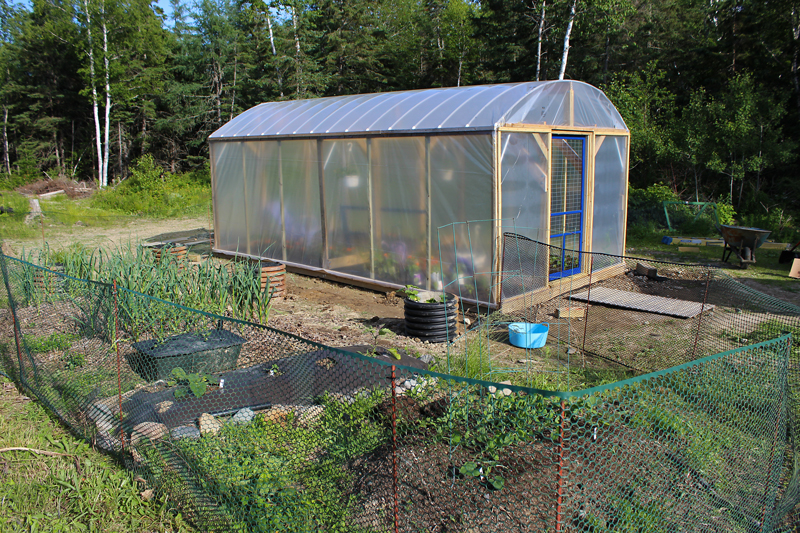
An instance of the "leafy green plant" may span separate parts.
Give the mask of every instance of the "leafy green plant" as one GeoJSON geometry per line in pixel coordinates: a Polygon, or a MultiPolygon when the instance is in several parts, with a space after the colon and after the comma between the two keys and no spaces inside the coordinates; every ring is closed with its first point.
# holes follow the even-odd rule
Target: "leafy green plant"
{"type": "Polygon", "coordinates": [[[505,484],[505,479],[499,475],[490,476],[492,470],[502,466],[496,461],[485,461],[480,464],[471,461],[464,464],[459,470],[462,475],[480,479],[481,481],[495,490],[501,490],[505,484]]]}
{"type": "Polygon", "coordinates": [[[86,354],[79,352],[71,352],[69,351],[64,353],[61,357],[61,361],[63,362],[66,369],[69,370],[82,367],[86,364],[86,354]]]}
{"type": "Polygon", "coordinates": [[[466,388],[458,396],[451,398],[447,412],[438,419],[423,421],[421,425],[435,430],[435,438],[466,449],[474,459],[463,464],[458,470],[461,475],[478,478],[489,487],[499,490],[503,488],[506,480],[496,471],[504,466],[501,462],[504,449],[539,438],[556,439],[560,421],[557,406],[553,401],[538,395],[485,395],[476,390],[466,388]]]}
{"type": "Polygon", "coordinates": [[[169,387],[178,386],[174,391],[174,395],[177,400],[185,397],[190,392],[197,398],[202,397],[208,390],[208,385],[219,385],[219,379],[207,375],[203,373],[187,373],[182,367],[176,367],[171,372],[172,379],[168,380],[167,383],[169,387]]]}

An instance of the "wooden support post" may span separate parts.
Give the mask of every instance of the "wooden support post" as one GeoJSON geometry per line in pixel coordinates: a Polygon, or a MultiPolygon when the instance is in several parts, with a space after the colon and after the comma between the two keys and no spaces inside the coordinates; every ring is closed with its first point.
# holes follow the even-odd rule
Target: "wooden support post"
{"type": "Polygon", "coordinates": [[[325,201],[324,166],[322,139],[317,139],[318,174],[320,201],[321,225],[322,249],[321,259],[322,267],[329,268],[329,261],[328,240],[325,201]]]}
{"type": "Polygon", "coordinates": [[[431,181],[430,136],[425,136],[425,167],[426,201],[426,214],[427,236],[427,254],[426,277],[426,289],[430,291],[431,287],[432,231],[431,181]]]}
{"type": "Polygon", "coordinates": [[[373,193],[372,154],[372,139],[368,137],[366,140],[367,160],[368,196],[368,213],[370,257],[370,278],[375,278],[375,257],[374,234],[373,193]]]}
{"type": "Polygon", "coordinates": [[[242,153],[242,167],[244,211],[246,235],[246,253],[251,256],[251,244],[249,212],[248,200],[247,181],[246,146],[245,142],[241,142],[240,145],[242,153]]]}
{"type": "Polygon", "coordinates": [[[285,218],[284,191],[282,164],[282,141],[278,140],[277,142],[278,148],[278,173],[279,185],[280,207],[281,239],[281,256],[284,262],[287,260],[287,250],[286,239],[285,218]]]}

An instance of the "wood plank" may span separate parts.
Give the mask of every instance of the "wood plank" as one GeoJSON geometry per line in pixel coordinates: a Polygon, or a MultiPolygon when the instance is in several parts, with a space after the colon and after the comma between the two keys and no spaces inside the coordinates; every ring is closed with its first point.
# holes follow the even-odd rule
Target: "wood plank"
{"type": "Polygon", "coordinates": [[[557,308],[555,314],[555,318],[583,318],[585,314],[585,308],[571,306],[573,307],[569,307],[557,308]]]}
{"type": "MultiPolygon", "coordinates": [[[[511,297],[503,298],[500,304],[504,313],[512,314],[560,296],[588,285],[590,280],[587,272],[566,278],[549,282],[547,287],[511,297]]],[[[620,263],[592,273],[591,282],[595,283],[626,273],[626,264],[620,263]]]]}
{"type": "Polygon", "coordinates": [[[701,303],[613,289],[602,287],[597,287],[592,290],[589,298],[588,291],[577,294],[571,295],[570,299],[586,302],[590,298],[590,303],[618,307],[651,313],[684,318],[692,318],[698,315],[702,311],[712,310],[715,306],[707,303],[704,308],[701,303]]]}

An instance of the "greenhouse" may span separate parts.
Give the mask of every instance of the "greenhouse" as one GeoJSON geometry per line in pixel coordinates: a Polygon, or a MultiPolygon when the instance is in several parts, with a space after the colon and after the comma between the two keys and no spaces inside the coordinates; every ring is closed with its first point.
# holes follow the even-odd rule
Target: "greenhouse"
{"type": "Polygon", "coordinates": [[[215,224],[214,252],[281,261],[291,269],[360,285],[398,288],[410,284],[434,290],[455,290],[469,299],[497,305],[504,296],[499,289],[503,252],[503,234],[517,234],[560,250],[546,258],[546,275],[525,290],[544,293],[567,280],[574,286],[593,275],[598,279],[619,273],[613,260],[588,265],[580,259],[586,251],[621,256],[624,250],[629,141],[629,131],[611,101],[599,89],[577,81],[547,81],[395,92],[264,103],[243,113],[209,136],[215,224]]]}

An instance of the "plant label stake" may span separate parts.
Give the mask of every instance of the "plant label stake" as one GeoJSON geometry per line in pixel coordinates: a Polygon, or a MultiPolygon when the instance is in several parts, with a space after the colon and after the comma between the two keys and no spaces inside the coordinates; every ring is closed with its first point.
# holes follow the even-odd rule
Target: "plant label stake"
{"type": "Polygon", "coordinates": [[[392,450],[393,472],[393,486],[394,508],[394,527],[395,533],[399,533],[399,507],[397,489],[397,471],[396,448],[396,441],[397,437],[396,430],[396,365],[391,365],[391,380],[392,402],[392,450]]]}

